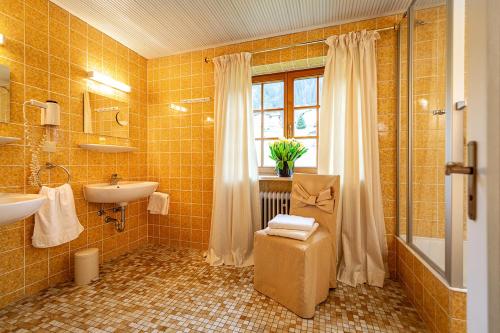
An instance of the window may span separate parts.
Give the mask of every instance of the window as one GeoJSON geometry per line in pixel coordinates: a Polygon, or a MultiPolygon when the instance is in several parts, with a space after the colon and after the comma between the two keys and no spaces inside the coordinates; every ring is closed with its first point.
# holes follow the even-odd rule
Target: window
{"type": "Polygon", "coordinates": [[[253,77],[252,96],[254,131],[260,173],[273,173],[275,162],[269,156],[269,143],[282,137],[293,138],[303,143],[308,149],[307,153],[297,160],[295,169],[299,172],[316,172],[317,166],[317,151],[319,134],[318,118],[319,120],[320,100],[324,68],[320,68],[258,76],[253,77]]]}

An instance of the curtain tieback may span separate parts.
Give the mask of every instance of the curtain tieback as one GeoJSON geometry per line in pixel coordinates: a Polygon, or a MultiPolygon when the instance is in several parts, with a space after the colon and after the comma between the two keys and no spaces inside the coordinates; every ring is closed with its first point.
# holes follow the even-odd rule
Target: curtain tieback
{"type": "Polygon", "coordinates": [[[307,191],[303,186],[299,184],[295,184],[292,191],[292,195],[297,201],[297,206],[301,207],[310,206],[315,206],[320,209],[330,214],[333,210],[334,202],[330,187],[320,191],[317,195],[310,195],[307,191]]]}

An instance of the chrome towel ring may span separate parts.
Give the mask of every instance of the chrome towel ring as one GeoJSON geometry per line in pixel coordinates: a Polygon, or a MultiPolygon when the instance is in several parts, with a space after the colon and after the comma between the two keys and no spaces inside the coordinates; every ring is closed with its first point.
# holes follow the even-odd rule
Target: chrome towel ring
{"type": "Polygon", "coordinates": [[[40,187],[44,186],[40,181],[39,175],[42,170],[49,170],[57,167],[60,168],[66,173],[67,177],[67,181],[66,183],[70,184],[71,176],[69,170],[63,166],[54,164],[49,162],[47,162],[44,167],[42,167],[38,170],[36,175],[37,181],[38,186],[40,187]]]}

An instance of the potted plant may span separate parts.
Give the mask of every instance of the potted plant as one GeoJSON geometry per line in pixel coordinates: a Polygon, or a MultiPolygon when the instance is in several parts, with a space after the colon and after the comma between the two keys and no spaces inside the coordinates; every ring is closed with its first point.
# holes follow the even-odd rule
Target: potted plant
{"type": "Polygon", "coordinates": [[[275,170],[280,177],[290,177],[293,173],[294,166],[296,160],[306,153],[308,150],[303,144],[299,142],[294,139],[289,139],[283,138],[270,144],[270,158],[274,160],[276,164],[275,170]]]}

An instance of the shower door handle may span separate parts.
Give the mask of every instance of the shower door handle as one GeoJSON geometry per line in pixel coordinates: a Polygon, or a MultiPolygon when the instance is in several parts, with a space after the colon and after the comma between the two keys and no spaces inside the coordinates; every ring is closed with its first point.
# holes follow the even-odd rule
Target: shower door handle
{"type": "Polygon", "coordinates": [[[476,213],[477,197],[476,193],[477,179],[476,173],[477,173],[477,141],[470,141],[467,146],[468,148],[468,166],[464,166],[463,163],[452,162],[446,163],[445,173],[446,175],[457,174],[464,174],[468,175],[468,193],[467,197],[468,205],[468,215],[469,219],[474,220],[476,219],[476,213]]]}

